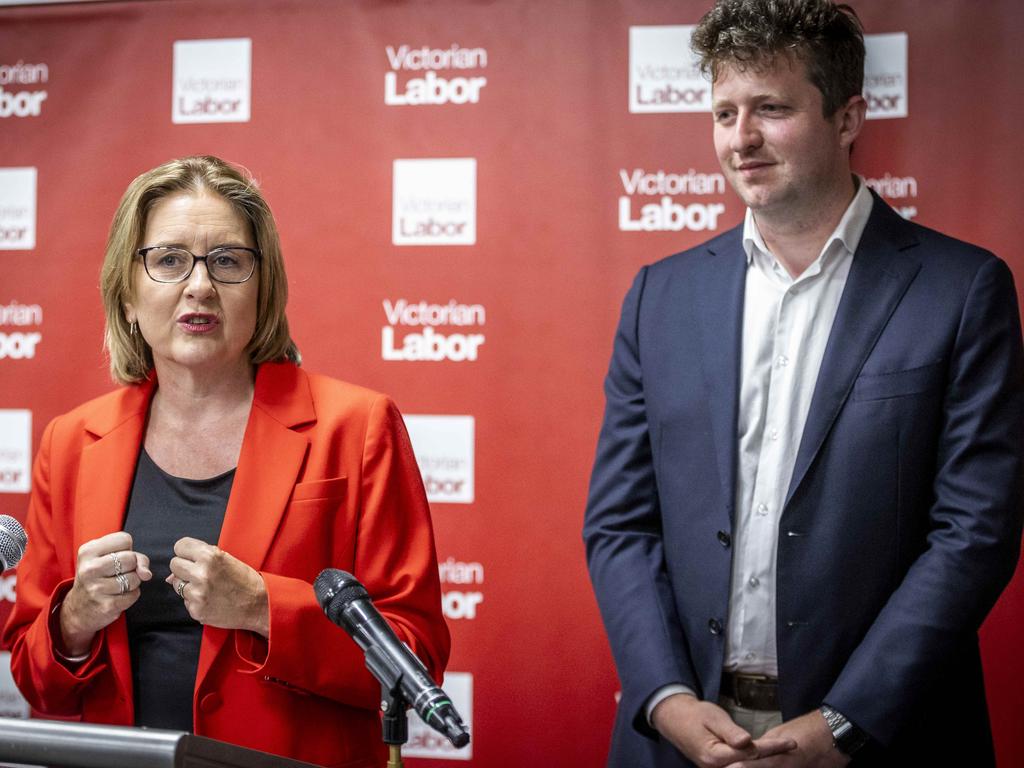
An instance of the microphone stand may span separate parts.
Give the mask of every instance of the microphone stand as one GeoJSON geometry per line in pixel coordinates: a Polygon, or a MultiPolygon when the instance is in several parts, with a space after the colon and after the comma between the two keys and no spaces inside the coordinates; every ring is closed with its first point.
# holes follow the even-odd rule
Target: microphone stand
{"type": "Polygon", "coordinates": [[[409,704],[402,694],[400,685],[401,677],[399,677],[391,689],[382,683],[382,696],[381,709],[383,713],[382,724],[383,740],[389,747],[389,757],[386,768],[403,768],[401,749],[408,739],[408,726],[407,711],[409,704]]]}

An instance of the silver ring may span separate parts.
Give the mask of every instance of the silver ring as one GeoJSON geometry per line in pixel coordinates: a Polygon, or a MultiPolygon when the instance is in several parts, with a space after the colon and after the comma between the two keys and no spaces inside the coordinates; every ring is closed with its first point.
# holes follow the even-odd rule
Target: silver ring
{"type": "Polygon", "coordinates": [[[111,558],[113,559],[115,571],[114,574],[115,577],[122,575],[123,569],[121,561],[116,553],[112,552],[113,553],[109,553],[111,558]]]}
{"type": "Polygon", "coordinates": [[[120,573],[115,576],[115,578],[120,586],[120,594],[123,595],[130,591],[130,586],[128,578],[126,575],[120,573]]]}
{"type": "Polygon", "coordinates": [[[184,599],[184,589],[190,582],[182,580],[177,584],[176,590],[180,598],[184,599]]]}

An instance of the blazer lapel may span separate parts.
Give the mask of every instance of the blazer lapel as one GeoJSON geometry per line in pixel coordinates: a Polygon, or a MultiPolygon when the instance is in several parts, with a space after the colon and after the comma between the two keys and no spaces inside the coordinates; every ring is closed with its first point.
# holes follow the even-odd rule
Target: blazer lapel
{"type": "Polygon", "coordinates": [[[787,505],[801,484],[850,393],[855,380],[892,314],[921,266],[917,261],[902,252],[918,243],[905,221],[875,195],[873,210],[854,257],[825,351],[797,455],[786,501],[787,505]]]}
{"type": "MultiPolygon", "coordinates": [[[[156,379],[151,379],[141,384],[123,388],[113,407],[94,414],[86,421],[85,430],[98,439],[83,448],[77,480],[73,541],[75,551],[85,542],[123,529],[125,515],[144,429],[148,407],[156,379]]],[[[106,639],[112,666],[123,690],[132,691],[132,679],[126,621],[123,615],[108,628],[106,639]]],[[[132,706],[129,701],[126,705],[130,716],[132,706]]]]}
{"type": "Polygon", "coordinates": [[[292,365],[264,364],[257,374],[253,405],[247,426],[218,545],[227,552],[257,569],[262,565],[306,456],[309,440],[291,428],[315,420],[315,411],[305,375],[292,365]]]}
{"type": "Polygon", "coordinates": [[[692,303],[700,330],[703,369],[711,419],[714,447],[724,499],[731,516],[734,503],[736,470],[738,388],[746,266],[746,257],[741,244],[742,228],[737,228],[709,245],[709,253],[694,282],[695,297],[692,303]]]}
{"type": "MultiPolygon", "coordinates": [[[[291,427],[315,421],[315,411],[306,375],[293,365],[268,363],[260,366],[256,379],[253,405],[250,414],[218,544],[221,549],[258,570],[262,566],[306,457],[310,441],[291,427]]],[[[228,635],[227,631],[206,626],[196,679],[198,686],[228,635]]]]}
{"type": "Polygon", "coordinates": [[[76,509],[83,510],[74,519],[74,546],[76,550],[85,542],[122,529],[154,381],[147,381],[140,385],[123,388],[114,407],[92,415],[85,423],[86,431],[98,439],[83,448],[76,490],[76,509]]]}

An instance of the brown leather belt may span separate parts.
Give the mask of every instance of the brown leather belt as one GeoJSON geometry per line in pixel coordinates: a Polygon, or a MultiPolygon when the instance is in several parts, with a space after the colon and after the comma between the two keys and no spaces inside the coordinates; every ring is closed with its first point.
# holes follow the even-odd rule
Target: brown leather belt
{"type": "Polygon", "coordinates": [[[723,672],[720,690],[720,695],[733,699],[737,706],[747,709],[762,711],[776,711],[780,710],[778,695],[778,679],[763,675],[723,672]]]}

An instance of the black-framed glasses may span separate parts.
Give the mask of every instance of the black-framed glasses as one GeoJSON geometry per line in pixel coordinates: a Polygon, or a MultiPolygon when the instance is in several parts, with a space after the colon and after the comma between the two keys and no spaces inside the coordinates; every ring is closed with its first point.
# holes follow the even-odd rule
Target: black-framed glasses
{"type": "Polygon", "coordinates": [[[201,261],[205,262],[208,274],[212,281],[229,284],[243,283],[250,279],[255,270],[256,263],[261,254],[257,249],[237,246],[215,248],[204,256],[198,256],[183,248],[176,246],[153,246],[139,249],[136,253],[141,259],[148,276],[154,281],[162,283],[177,283],[186,280],[193,272],[196,262],[201,261]]]}

